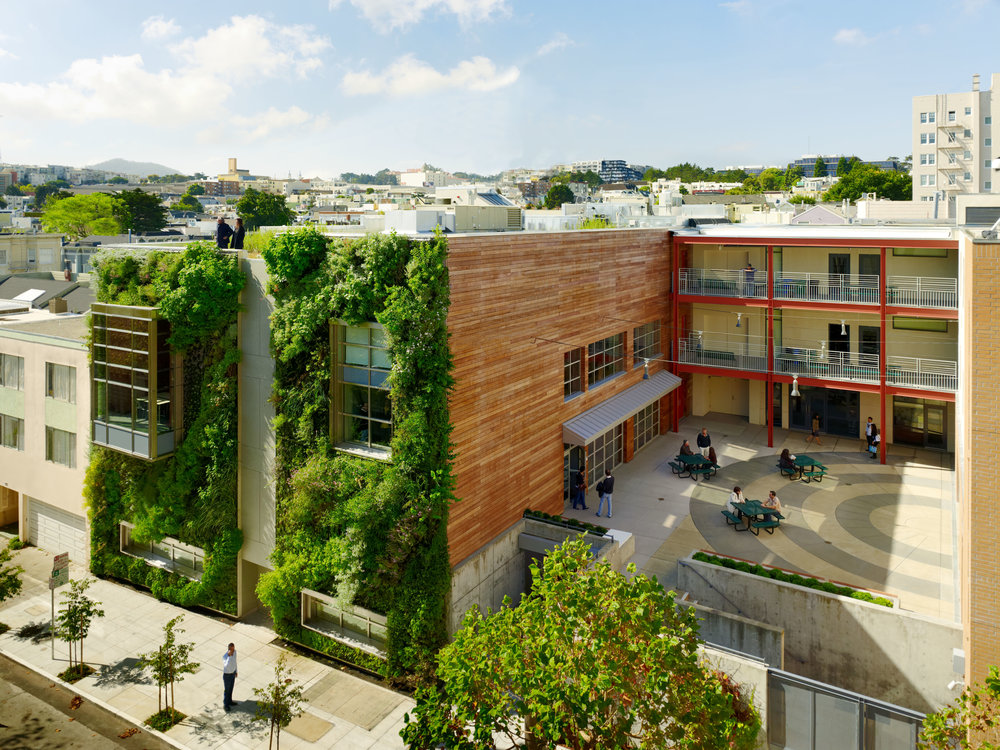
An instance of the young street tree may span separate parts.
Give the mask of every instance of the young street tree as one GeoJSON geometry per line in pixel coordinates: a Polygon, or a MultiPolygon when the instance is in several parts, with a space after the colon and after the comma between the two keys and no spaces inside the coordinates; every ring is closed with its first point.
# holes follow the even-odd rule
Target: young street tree
{"type": "Polygon", "coordinates": [[[185,631],[177,626],[184,617],[181,615],[170,620],[164,626],[164,642],[157,650],[140,655],[139,664],[142,669],[149,668],[158,686],[158,713],[146,720],[149,725],[162,731],[161,727],[169,728],[184,718],[175,708],[174,684],[183,680],[184,675],[194,673],[199,666],[189,658],[194,647],[193,643],[178,643],[177,635],[185,631]]]}
{"type": "Polygon", "coordinates": [[[544,204],[547,209],[558,209],[565,203],[571,203],[575,202],[575,196],[573,192],[567,185],[561,184],[556,184],[551,186],[544,199],[544,204]]]}
{"type": "Polygon", "coordinates": [[[41,218],[43,228],[47,231],[64,233],[74,240],[90,235],[111,235],[119,233],[120,225],[115,217],[116,203],[112,196],[101,193],[89,195],[78,195],[50,201],[41,218]]]}
{"type": "Polygon", "coordinates": [[[284,653],[282,654],[275,665],[274,680],[263,688],[257,688],[253,691],[257,699],[257,710],[254,720],[270,722],[269,750],[274,746],[274,750],[280,750],[280,731],[289,725],[293,718],[301,714],[302,688],[290,678],[290,670],[287,666],[284,653]]]}
{"type": "Polygon", "coordinates": [[[676,608],[673,594],[641,574],[628,579],[603,562],[592,567],[589,546],[581,539],[564,542],[545,558],[544,569],[532,564],[532,588],[515,609],[506,602],[499,612],[483,615],[473,607],[454,640],[438,653],[437,684],[417,690],[415,708],[400,735],[411,747],[496,748],[494,736],[516,744],[527,741],[529,747],[554,747],[557,743],[576,750],[643,747],[754,748],[761,721],[752,706],[732,685],[699,662],[696,616],[691,608],[676,608]]]}
{"type": "Polygon", "coordinates": [[[158,195],[146,192],[138,188],[130,191],[120,191],[114,197],[117,202],[115,217],[119,222],[122,230],[130,229],[135,232],[152,232],[162,230],[166,224],[167,218],[167,213],[158,195]]]}
{"type": "Polygon", "coordinates": [[[70,666],[63,674],[68,682],[88,675],[92,670],[84,661],[83,646],[93,620],[104,616],[104,610],[100,608],[101,603],[87,597],[86,592],[92,582],[91,578],[70,581],[70,589],[62,595],[64,600],[63,607],[56,619],[56,631],[59,638],[68,643],[70,666]]]}
{"type": "Polygon", "coordinates": [[[251,231],[263,226],[273,226],[290,225],[294,217],[292,210],[288,208],[287,204],[283,196],[275,195],[247,188],[242,197],[237,201],[236,206],[237,213],[243,220],[246,230],[251,231]]]}
{"type": "MultiPolygon", "coordinates": [[[[11,560],[11,552],[9,547],[5,546],[0,549],[0,604],[10,598],[19,594],[22,588],[22,581],[20,577],[24,570],[19,566],[7,565],[11,560]]],[[[0,633],[6,632],[7,626],[0,622],[0,633]]]]}

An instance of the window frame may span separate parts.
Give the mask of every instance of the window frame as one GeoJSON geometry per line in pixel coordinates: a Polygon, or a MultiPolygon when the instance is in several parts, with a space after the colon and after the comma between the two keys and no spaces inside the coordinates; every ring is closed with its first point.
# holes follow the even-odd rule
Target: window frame
{"type": "Polygon", "coordinates": [[[588,344],[587,350],[587,388],[593,388],[621,374],[625,371],[625,332],[620,332],[588,344]]]}
{"type": "Polygon", "coordinates": [[[77,468],[76,453],[76,433],[46,425],[45,430],[45,461],[72,469],[77,468]],[[57,437],[66,440],[67,444],[63,447],[68,458],[68,463],[55,459],[55,442],[57,437]]]}
{"type": "Polygon", "coordinates": [[[0,447],[24,452],[24,419],[22,418],[0,413],[0,447]],[[14,444],[8,444],[7,439],[9,429],[14,430],[14,444]]]}
{"type": "Polygon", "coordinates": [[[303,628],[319,634],[325,637],[381,657],[385,656],[388,642],[387,619],[384,615],[357,605],[340,603],[334,597],[309,589],[302,588],[300,592],[300,623],[303,628]],[[362,634],[356,629],[344,625],[345,616],[366,625],[366,633],[362,634]],[[333,610],[323,617],[316,610],[333,610]],[[339,624],[333,620],[330,615],[339,615],[339,624]],[[377,634],[373,631],[383,631],[384,635],[377,634]]]}
{"type": "Polygon", "coordinates": [[[169,571],[193,581],[200,581],[204,577],[205,550],[182,542],[172,537],[164,537],[158,542],[139,543],[132,540],[131,533],[135,524],[122,520],[119,525],[119,551],[124,555],[143,560],[147,565],[169,571]],[[177,551],[191,555],[192,565],[177,564],[177,551]],[[169,547],[171,553],[169,559],[155,548],[169,547]],[[140,548],[148,546],[148,551],[140,548]]]}
{"type": "Polygon", "coordinates": [[[391,444],[394,432],[392,413],[391,377],[392,367],[384,328],[376,322],[368,321],[354,326],[343,320],[330,320],[331,347],[333,360],[331,370],[331,388],[334,395],[330,418],[331,438],[336,450],[381,460],[391,460],[391,444]],[[347,411],[345,390],[348,386],[363,391],[366,396],[363,403],[369,410],[367,414],[347,411]],[[372,414],[372,391],[384,392],[389,412],[388,421],[372,414]],[[367,351],[367,364],[346,361],[348,348],[367,351]],[[388,426],[389,437],[386,445],[374,441],[374,424],[388,426]],[[345,369],[367,373],[367,383],[345,380],[341,375],[345,369]],[[349,419],[356,429],[358,421],[367,421],[366,428],[358,431],[348,439],[346,425],[349,419]],[[366,331],[367,343],[349,340],[349,330],[366,331]],[[374,352],[384,352],[388,368],[376,366],[374,352]],[[373,373],[377,373],[381,380],[379,384],[374,384],[373,373]],[[382,338],[382,346],[375,343],[375,335],[382,338]]]}
{"type": "Polygon", "coordinates": [[[45,393],[47,398],[65,403],[76,404],[76,366],[55,363],[46,361],[45,366],[45,393]],[[66,398],[55,395],[55,374],[64,370],[67,371],[65,375],[67,379],[67,386],[68,394],[66,398]]]}
{"type": "Polygon", "coordinates": [[[643,364],[645,359],[653,359],[662,355],[662,348],[661,321],[657,319],[633,328],[633,369],[643,364]]]}
{"type": "Polygon", "coordinates": [[[6,353],[0,353],[0,387],[20,391],[24,391],[24,357],[6,353]],[[13,369],[13,375],[16,382],[12,384],[7,383],[8,365],[13,369]]]}
{"type": "Polygon", "coordinates": [[[583,349],[578,347],[564,352],[563,376],[564,384],[564,401],[569,400],[583,393],[583,376],[582,371],[583,349]]]}

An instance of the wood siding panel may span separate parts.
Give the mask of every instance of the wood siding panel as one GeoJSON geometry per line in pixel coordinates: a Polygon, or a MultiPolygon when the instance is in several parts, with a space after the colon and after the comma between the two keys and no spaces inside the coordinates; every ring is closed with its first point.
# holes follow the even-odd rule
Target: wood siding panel
{"type": "MultiPolygon", "coordinates": [[[[563,395],[563,354],[571,348],[584,346],[616,333],[626,332],[627,350],[631,352],[633,327],[658,319],[663,323],[661,346],[665,360],[669,347],[670,234],[664,230],[612,230],[596,231],[450,237],[451,304],[448,321],[457,382],[450,401],[454,445],[457,504],[451,509],[448,527],[451,563],[457,564],[516,522],[527,507],[555,514],[563,512],[563,423],[642,380],[642,367],[633,368],[630,356],[623,374],[565,402],[563,395]]],[[[650,362],[650,374],[667,368],[666,362],[650,362]]]]}

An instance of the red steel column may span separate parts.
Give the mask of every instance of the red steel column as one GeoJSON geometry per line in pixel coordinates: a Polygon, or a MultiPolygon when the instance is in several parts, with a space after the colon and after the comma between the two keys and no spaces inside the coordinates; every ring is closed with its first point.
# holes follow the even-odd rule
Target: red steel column
{"type": "Polygon", "coordinates": [[[774,421],[773,417],[774,407],[773,398],[774,394],[773,345],[773,298],[774,276],[773,246],[768,244],[767,249],[766,269],[767,273],[767,303],[766,366],[767,379],[765,383],[766,391],[766,408],[767,442],[768,447],[773,447],[773,437],[774,421]]]}
{"type": "MultiPolygon", "coordinates": [[[[679,348],[679,264],[680,257],[679,242],[676,237],[672,236],[670,245],[671,251],[671,259],[672,287],[671,291],[672,315],[672,361],[670,366],[674,374],[678,374],[679,348]]],[[[679,432],[679,414],[681,406],[681,395],[682,387],[674,388],[674,402],[672,432],[679,432]]]]}
{"type": "Polygon", "coordinates": [[[886,309],[887,279],[886,274],[887,264],[886,247],[880,247],[880,267],[879,286],[880,308],[880,342],[879,371],[880,393],[880,428],[882,438],[879,443],[880,463],[885,465],[887,452],[887,441],[885,434],[887,411],[887,385],[886,380],[887,368],[886,309]]]}

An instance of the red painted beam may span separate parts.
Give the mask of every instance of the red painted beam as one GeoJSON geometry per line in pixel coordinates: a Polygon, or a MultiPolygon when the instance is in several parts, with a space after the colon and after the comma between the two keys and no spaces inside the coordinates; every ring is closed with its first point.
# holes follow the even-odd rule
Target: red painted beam
{"type": "MultiPolygon", "coordinates": [[[[767,332],[766,336],[767,360],[770,364],[774,362],[774,343],[773,320],[774,303],[773,298],[773,283],[767,283],[767,332]]],[[[773,371],[769,371],[766,383],[766,416],[768,447],[773,447],[774,413],[773,397],[774,393],[773,383],[774,384],[773,371]]],[[[774,266],[773,245],[768,245],[766,266],[769,281],[774,279],[774,266]]]]}
{"type": "Polygon", "coordinates": [[[896,386],[889,385],[887,388],[887,394],[895,396],[900,396],[955,403],[956,399],[955,393],[896,386]]]}
{"type": "Polygon", "coordinates": [[[788,300],[774,299],[774,307],[780,309],[832,312],[837,312],[847,314],[863,314],[878,315],[879,307],[876,303],[869,304],[824,302],[804,300],[788,300]]]}
{"type": "MultiPolygon", "coordinates": [[[[887,417],[887,383],[886,379],[887,363],[887,317],[886,306],[887,292],[886,288],[887,280],[887,264],[886,247],[881,247],[880,252],[880,272],[879,279],[880,319],[879,371],[880,379],[879,387],[880,397],[880,425],[879,429],[884,431],[887,417]]],[[[887,440],[883,439],[879,443],[880,464],[886,464],[887,440]]]]}
{"type": "Polygon", "coordinates": [[[717,376],[731,377],[741,379],[766,381],[769,373],[743,370],[732,368],[715,367],[688,363],[677,363],[678,372],[695,373],[717,376]]]}
{"type": "Polygon", "coordinates": [[[958,310],[909,307],[894,305],[885,307],[886,315],[897,315],[909,317],[930,318],[939,319],[954,320],[958,320],[958,310]]]}
{"type": "Polygon", "coordinates": [[[730,304],[734,306],[764,308],[768,306],[768,299],[734,297],[703,295],[681,294],[680,296],[684,303],[730,304]]]}

